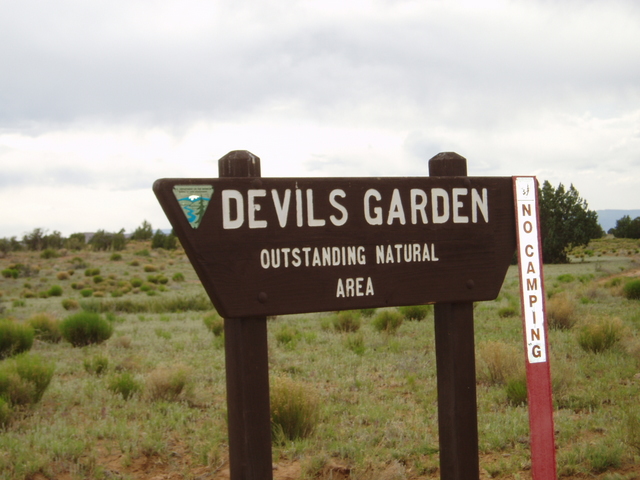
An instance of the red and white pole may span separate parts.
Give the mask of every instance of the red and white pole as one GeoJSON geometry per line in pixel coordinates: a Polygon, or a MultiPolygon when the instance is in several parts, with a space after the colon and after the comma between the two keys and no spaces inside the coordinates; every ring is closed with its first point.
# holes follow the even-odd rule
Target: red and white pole
{"type": "Polygon", "coordinates": [[[535,177],[513,177],[517,234],[521,298],[526,356],[526,369],[531,446],[532,480],[557,480],[551,381],[547,336],[547,329],[543,272],[542,249],[539,225],[538,184],[535,177]]]}

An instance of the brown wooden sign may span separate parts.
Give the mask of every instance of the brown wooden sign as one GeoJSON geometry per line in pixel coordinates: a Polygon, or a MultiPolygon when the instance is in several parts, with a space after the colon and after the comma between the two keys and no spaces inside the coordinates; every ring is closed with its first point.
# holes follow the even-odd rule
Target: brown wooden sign
{"type": "Polygon", "coordinates": [[[516,247],[512,181],[511,177],[394,177],[388,178],[266,178],[160,179],[155,182],[154,191],[215,307],[226,318],[408,305],[439,302],[470,302],[496,299],[516,247]]]}

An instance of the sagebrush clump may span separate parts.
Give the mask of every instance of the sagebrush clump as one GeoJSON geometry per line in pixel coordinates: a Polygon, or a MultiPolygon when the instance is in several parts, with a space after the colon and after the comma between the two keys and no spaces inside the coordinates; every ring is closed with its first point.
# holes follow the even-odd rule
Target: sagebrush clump
{"type": "Polygon", "coordinates": [[[395,334],[403,322],[404,317],[402,313],[397,310],[383,310],[376,315],[373,320],[373,326],[376,331],[391,334],[395,334]]]}
{"type": "Polygon", "coordinates": [[[125,371],[111,378],[108,384],[108,389],[115,394],[122,396],[124,400],[128,400],[141,391],[143,386],[141,382],[134,377],[132,373],[125,371]]]}
{"type": "Polygon", "coordinates": [[[632,300],[640,300],[640,280],[633,280],[627,283],[626,283],[623,289],[623,293],[626,298],[632,300]]]}
{"type": "Polygon", "coordinates": [[[28,323],[33,329],[35,333],[35,336],[38,340],[50,343],[57,343],[61,341],[62,337],[59,326],[59,321],[49,314],[47,313],[38,313],[29,318],[28,323]]]}
{"type": "Polygon", "coordinates": [[[511,380],[521,377],[524,373],[522,354],[514,347],[503,342],[493,341],[480,343],[477,350],[477,376],[479,381],[492,385],[505,385],[511,380]]]}
{"type": "Polygon", "coordinates": [[[600,353],[611,348],[621,340],[623,332],[623,325],[620,319],[616,318],[605,318],[598,320],[591,319],[580,328],[577,338],[578,343],[583,350],[594,353],[600,353]]]}
{"type": "Polygon", "coordinates": [[[60,324],[60,330],[64,339],[71,343],[75,347],[84,346],[92,344],[98,344],[103,342],[110,338],[113,332],[113,327],[111,323],[96,313],[90,312],[79,312],[64,319],[60,324]]]}
{"type": "Polygon", "coordinates": [[[335,314],[332,318],[332,323],[335,330],[341,332],[355,332],[359,330],[361,326],[362,322],[361,315],[360,311],[352,310],[348,310],[344,311],[341,311],[335,314]]]}
{"type": "Polygon", "coordinates": [[[34,336],[34,329],[28,325],[22,324],[9,319],[0,319],[0,359],[6,358],[30,350],[33,344],[34,336]]]}
{"type": "Polygon", "coordinates": [[[575,301],[569,297],[569,295],[565,293],[557,294],[550,298],[547,303],[547,315],[549,328],[563,330],[571,329],[575,324],[577,319],[575,315],[575,301]]]}
{"type": "Polygon", "coordinates": [[[398,308],[399,312],[408,320],[413,320],[420,321],[426,318],[433,309],[432,305],[418,305],[414,306],[404,306],[398,308]]]}
{"type": "Polygon", "coordinates": [[[320,420],[320,403],[319,398],[315,391],[310,387],[297,382],[287,377],[277,377],[271,383],[270,402],[272,426],[274,441],[278,443],[282,443],[287,440],[293,441],[297,439],[306,438],[314,432],[320,420]]]}
{"type": "Polygon", "coordinates": [[[55,367],[50,361],[42,359],[40,356],[24,353],[13,358],[0,363],[0,397],[6,400],[11,407],[19,405],[31,405],[39,402],[44,394],[52,379],[55,367]]]}
{"type": "Polygon", "coordinates": [[[213,312],[208,314],[203,317],[203,322],[208,330],[214,334],[214,336],[221,336],[224,332],[224,320],[217,312],[213,312]]]}
{"type": "Polygon", "coordinates": [[[188,391],[191,379],[190,370],[184,366],[176,366],[169,368],[160,368],[153,371],[147,378],[146,382],[147,392],[150,399],[156,401],[160,400],[169,401],[177,401],[183,393],[188,391]]]}

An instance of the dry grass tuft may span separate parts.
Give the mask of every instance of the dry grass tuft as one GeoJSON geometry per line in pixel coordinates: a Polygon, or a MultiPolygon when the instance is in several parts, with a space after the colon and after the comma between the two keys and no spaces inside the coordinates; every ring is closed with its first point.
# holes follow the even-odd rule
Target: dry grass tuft
{"type": "Polygon", "coordinates": [[[575,324],[577,320],[575,313],[575,302],[567,293],[562,292],[549,299],[547,303],[547,314],[549,329],[567,330],[572,328],[575,324]]]}
{"type": "Polygon", "coordinates": [[[147,393],[149,398],[154,401],[162,400],[165,401],[176,401],[180,398],[181,394],[188,392],[188,388],[191,382],[191,373],[189,368],[182,365],[177,366],[157,369],[150,373],[146,380],[147,393]]]}
{"type": "Polygon", "coordinates": [[[274,442],[281,443],[287,440],[306,438],[313,433],[320,419],[320,403],[319,398],[315,391],[310,387],[286,377],[276,377],[271,383],[271,416],[274,442]]]}
{"type": "Polygon", "coordinates": [[[588,319],[580,328],[577,337],[578,343],[583,350],[594,353],[600,353],[609,349],[615,345],[623,338],[624,326],[622,322],[619,318],[607,318],[597,319],[592,318],[588,319]]]}
{"type": "Polygon", "coordinates": [[[477,353],[477,379],[482,382],[491,385],[503,385],[512,379],[522,378],[524,375],[524,363],[522,360],[522,354],[514,347],[505,343],[497,341],[483,342],[478,346],[477,353]]]}

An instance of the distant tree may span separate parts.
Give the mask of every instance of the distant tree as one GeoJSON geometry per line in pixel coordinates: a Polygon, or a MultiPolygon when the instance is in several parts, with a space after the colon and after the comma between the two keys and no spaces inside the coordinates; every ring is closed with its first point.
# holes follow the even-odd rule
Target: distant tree
{"type": "Polygon", "coordinates": [[[1,238],[0,241],[0,252],[6,254],[12,251],[11,248],[11,244],[8,238],[1,238]]]}
{"type": "Polygon", "coordinates": [[[86,243],[86,238],[84,233],[73,233],[68,238],[65,243],[66,248],[73,250],[79,250],[83,249],[86,243]]]}
{"type": "Polygon", "coordinates": [[[617,238],[629,238],[636,239],[640,238],[640,217],[636,217],[636,218],[632,220],[629,215],[625,215],[620,219],[616,221],[616,227],[615,227],[609,231],[617,238]]]}
{"type": "Polygon", "coordinates": [[[172,250],[177,248],[177,238],[174,234],[173,231],[168,235],[158,229],[152,238],[152,248],[163,248],[167,250],[172,250]]]}
{"type": "Polygon", "coordinates": [[[13,251],[18,251],[23,250],[23,245],[17,240],[15,236],[10,238],[0,238],[0,252],[6,254],[13,251]]]}
{"type": "Polygon", "coordinates": [[[45,249],[49,248],[50,249],[59,249],[63,248],[65,239],[64,239],[59,231],[55,231],[50,234],[44,236],[42,240],[43,240],[43,248],[45,249]]]}
{"type": "Polygon", "coordinates": [[[588,203],[579,196],[579,192],[571,185],[567,191],[561,182],[556,189],[546,180],[539,191],[541,233],[543,248],[543,259],[545,263],[569,263],[568,251],[576,246],[587,245],[591,239],[602,237],[604,233],[598,222],[597,213],[588,209],[588,203]]]}
{"type": "Polygon", "coordinates": [[[131,240],[149,240],[152,238],[153,234],[152,226],[148,221],[144,220],[141,226],[137,227],[131,236],[131,240]]]}
{"type": "Polygon", "coordinates": [[[100,230],[95,233],[89,242],[93,250],[102,251],[112,250],[116,251],[125,249],[126,243],[126,238],[124,234],[124,229],[122,229],[117,233],[110,233],[103,230],[100,230]]]}
{"type": "Polygon", "coordinates": [[[46,231],[40,228],[35,228],[33,231],[23,236],[23,242],[28,250],[37,251],[44,249],[44,239],[46,231]]]}
{"type": "Polygon", "coordinates": [[[123,250],[126,246],[126,244],[127,240],[125,234],[125,229],[123,228],[118,232],[114,234],[113,233],[112,247],[111,245],[112,250],[117,251],[123,250]]]}

